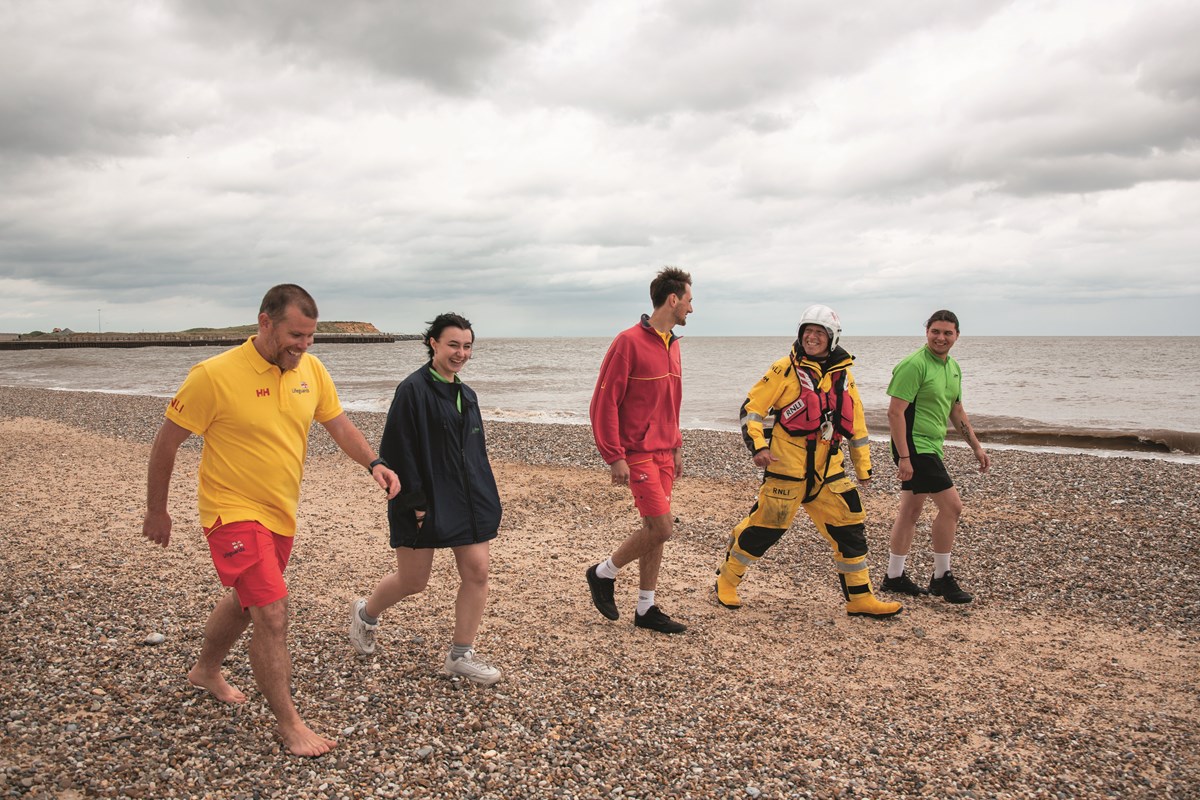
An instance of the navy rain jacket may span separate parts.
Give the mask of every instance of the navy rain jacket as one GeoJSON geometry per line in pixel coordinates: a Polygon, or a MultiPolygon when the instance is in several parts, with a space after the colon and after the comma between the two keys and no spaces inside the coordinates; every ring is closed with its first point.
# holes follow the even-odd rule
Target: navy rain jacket
{"type": "Polygon", "coordinates": [[[487,541],[497,536],[502,514],[498,490],[486,452],[481,415],[475,393],[464,383],[443,383],[430,375],[431,361],[407,377],[397,388],[384,427],[379,454],[400,477],[402,491],[387,504],[391,547],[450,547],[487,541]],[[416,523],[416,509],[427,513],[421,526],[416,523]],[[455,405],[461,391],[462,413],[455,405]]]}

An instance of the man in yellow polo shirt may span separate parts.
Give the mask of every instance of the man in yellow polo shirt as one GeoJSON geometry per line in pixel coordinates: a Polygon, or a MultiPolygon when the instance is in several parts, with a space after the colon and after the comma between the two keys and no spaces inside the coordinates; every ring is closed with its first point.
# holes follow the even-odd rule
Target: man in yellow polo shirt
{"type": "Polygon", "coordinates": [[[269,289],[260,306],[257,334],[241,345],[195,365],[170,403],[151,450],[143,536],[166,548],[173,523],[166,506],[177,450],[192,433],[205,438],[199,473],[198,503],[201,522],[221,583],[235,589],[220,600],[208,618],[201,652],[187,680],[225,702],[244,703],[247,696],[226,681],[220,669],[225,656],[250,623],[254,625],[248,652],[256,681],[277,719],[278,732],[291,753],[318,757],[337,743],[312,731],[299,716],[290,694],[291,664],[287,648],[288,592],[282,575],[290,555],[309,429],[316,419],[346,454],[366,468],[391,499],[399,492],[400,482],[343,412],[333,383],[319,359],[306,353],[318,325],[315,300],[300,286],[284,284],[269,289]]]}

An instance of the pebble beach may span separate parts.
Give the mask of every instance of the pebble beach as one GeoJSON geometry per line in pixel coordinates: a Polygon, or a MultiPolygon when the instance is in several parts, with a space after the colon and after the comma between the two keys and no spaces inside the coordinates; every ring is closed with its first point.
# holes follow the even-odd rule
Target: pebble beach
{"type": "MultiPolygon", "coordinates": [[[[346,639],[349,606],[392,568],[382,492],[314,424],[289,579],[294,696],[307,723],[339,744],[316,760],[288,756],[274,736],[272,716],[253,683],[244,640],[229,655],[226,674],[251,700],[229,707],[186,683],[207,614],[222,592],[197,523],[195,485],[201,443],[193,437],[180,452],[169,502],[176,529],[168,549],[152,546],[140,536],[148,453],[166,402],[161,398],[0,387],[0,737],[0,797],[129,798],[1200,798],[1200,466],[1167,461],[992,449],[992,471],[981,476],[968,449],[947,448],[947,463],[966,504],[952,567],[976,602],[956,607],[935,598],[906,599],[903,614],[885,621],[846,617],[828,548],[804,515],[745,579],[742,610],[728,611],[713,600],[713,573],[730,529],[751,507],[759,478],[736,433],[685,430],[684,473],[675,488],[676,537],[666,546],[658,603],[690,630],[673,638],[633,628],[636,568],[617,578],[620,620],[608,622],[591,606],[583,570],[608,555],[638,523],[627,489],[612,487],[585,426],[488,423],[488,444],[504,503],[504,525],[492,548],[491,598],[475,648],[505,674],[494,687],[480,688],[437,674],[449,642],[457,580],[450,554],[438,555],[428,590],[383,615],[376,654],[360,658],[346,639]]],[[[864,491],[873,580],[882,581],[898,485],[884,442],[874,442],[875,478],[864,491]]],[[[928,512],[909,560],[911,574],[929,579],[928,512]]],[[[379,441],[383,414],[350,413],[371,442],[379,441]]]]}

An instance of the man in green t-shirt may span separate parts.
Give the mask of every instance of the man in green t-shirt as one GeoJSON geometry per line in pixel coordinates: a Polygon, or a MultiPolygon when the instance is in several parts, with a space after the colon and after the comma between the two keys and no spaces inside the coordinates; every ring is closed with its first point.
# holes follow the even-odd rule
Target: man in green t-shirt
{"type": "Polygon", "coordinates": [[[948,419],[971,447],[984,473],[991,461],[975,434],[962,404],[961,369],[949,353],[959,335],[958,319],[952,311],[938,310],[926,321],[926,345],[897,364],[887,390],[890,400],[888,415],[892,456],[897,465],[902,490],[899,510],[892,530],[888,571],[881,589],[911,595],[933,594],[953,603],[970,603],[973,596],[962,589],[950,569],[950,556],[962,507],[961,498],[943,463],[943,448],[948,419]],[[928,590],[915,584],[905,572],[905,563],[926,498],[932,498],[937,510],[932,526],[934,569],[928,590]]]}

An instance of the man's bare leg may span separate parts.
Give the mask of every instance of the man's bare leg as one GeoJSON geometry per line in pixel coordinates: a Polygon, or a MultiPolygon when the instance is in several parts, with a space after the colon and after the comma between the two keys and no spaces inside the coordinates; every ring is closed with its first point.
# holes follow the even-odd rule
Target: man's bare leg
{"type": "Polygon", "coordinates": [[[901,491],[900,496],[900,503],[890,537],[890,553],[896,555],[908,556],[925,500],[930,495],[926,494],[915,494],[909,491],[901,491]]]}
{"type": "Polygon", "coordinates": [[[646,591],[655,591],[660,571],[665,543],[671,538],[673,531],[673,518],[671,514],[645,518],[645,530],[650,541],[657,543],[645,550],[638,559],[639,571],[639,589],[646,591]]]}
{"type": "Polygon", "coordinates": [[[237,594],[230,590],[215,606],[206,623],[203,644],[198,660],[186,677],[192,685],[205,689],[222,702],[239,704],[247,701],[245,694],[227,682],[222,673],[222,664],[229,651],[250,623],[250,614],[242,610],[237,594]]]}
{"type": "Polygon", "coordinates": [[[653,589],[656,584],[662,555],[663,544],[672,536],[672,514],[659,515],[661,516],[643,518],[643,524],[641,528],[629,536],[611,556],[614,565],[620,569],[635,560],[640,560],[639,568],[642,576],[640,588],[645,588],[646,575],[650,576],[653,589]],[[651,556],[650,571],[644,557],[652,553],[656,554],[651,556]]]}
{"type": "Polygon", "coordinates": [[[263,693],[277,720],[277,730],[285,745],[292,754],[303,756],[320,756],[335,747],[336,741],[320,736],[309,728],[300,718],[291,696],[291,665],[286,640],[288,624],[288,604],[287,597],[263,607],[251,607],[250,612],[254,625],[249,647],[250,659],[258,688],[263,693]]]}
{"type": "Polygon", "coordinates": [[[932,547],[934,553],[951,553],[955,539],[957,527],[963,510],[961,498],[956,488],[952,487],[941,492],[931,495],[937,509],[936,515],[932,523],[932,547]]]}
{"type": "Polygon", "coordinates": [[[647,551],[638,559],[639,577],[639,589],[643,591],[655,591],[663,557],[664,546],[660,545],[647,551]]]}

